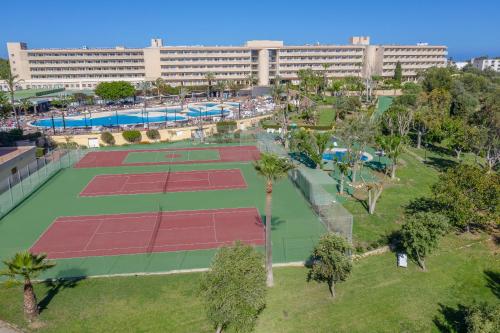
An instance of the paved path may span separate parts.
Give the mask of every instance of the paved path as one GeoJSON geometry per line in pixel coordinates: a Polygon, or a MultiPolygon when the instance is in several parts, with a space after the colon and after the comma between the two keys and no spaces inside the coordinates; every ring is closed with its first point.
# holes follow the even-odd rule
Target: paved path
{"type": "Polygon", "coordinates": [[[13,327],[4,322],[0,320],[0,333],[20,333],[22,332],[18,330],[13,328],[13,327]]]}

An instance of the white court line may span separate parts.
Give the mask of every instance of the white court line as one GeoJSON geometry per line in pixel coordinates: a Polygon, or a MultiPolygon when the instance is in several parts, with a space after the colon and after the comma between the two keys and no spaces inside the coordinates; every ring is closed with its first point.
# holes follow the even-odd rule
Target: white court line
{"type": "MultiPolygon", "coordinates": [[[[65,223],[78,222],[78,218],[96,218],[100,217],[100,219],[115,219],[119,216],[125,216],[125,218],[145,217],[156,214],[156,212],[130,212],[126,213],[104,214],[92,215],[58,216],[53,222],[65,223]],[[71,218],[71,220],[66,220],[58,221],[58,219],[64,219],[67,218],[71,218]],[[125,215],[135,215],[133,216],[128,216],[125,215]]],[[[254,207],[232,207],[230,208],[202,209],[194,210],[163,211],[164,214],[168,214],[172,216],[198,216],[204,214],[210,213],[225,214],[230,214],[236,211],[255,211],[259,213],[258,209],[254,207]]],[[[93,221],[91,219],[87,221],[93,221]]]]}
{"type": "MultiPolygon", "coordinates": [[[[219,247],[226,244],[232,244],[235,240],[230,241],[210,242],[184,243],[180,243],[169,245],[159,245],[152,248],[163,248],[183,246],[191,246],[212,244],[220,246],[215,246],[211,248],[193,249],[185,250],[163,251],[155,251],[158,252],[176,252],[193,251],[206,250],[219,247]]],[[[87,252],[110,251],[118,250],[139,249],[144,249],[144,251],[148,248],[147,247],[141,246],[131,246],[127,247],[121,247],[105,248],[89,250],[83,250],[61,251],[53,251],[48,254],[58,254],[81,253],[87,252]]],[[[98,257],[120,256],[123,255],[146,254],[146,252],[137,252],[139,253],[127,253],[108,255],[98,255],[98,257]]],[[[262,241],[265,239],[263,238],[258,238],[254,239],[247,239],[243,241],[248,243],[262,241]]],[[[57,259],[67,259],[82,258],[86,256],[77,256],[79,257],[61,258],[54,258],[57,259]]]]}

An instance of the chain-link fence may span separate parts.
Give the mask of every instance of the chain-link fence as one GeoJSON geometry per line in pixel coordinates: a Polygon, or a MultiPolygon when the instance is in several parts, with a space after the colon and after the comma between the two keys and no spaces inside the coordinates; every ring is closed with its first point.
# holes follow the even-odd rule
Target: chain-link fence
{"type": "Polygon", "coordinates": [[[25,166],[17,169],[17,172],[5,178],[0,180],[0,219],[42,185],[61,169],[70,167],[84,156],[88,150],[82,150],[78,149],[74,150],[56,149],[39,158],[33,160],[25,166]]]}
{"type": "MultiPolygon", "coordinates": [[[[352,214],[343,207],[340,203],[336,201],[335,197],[324,189],[323,182],[321,178],[325,177],[329,178],[327,174],[320,170],[312,169],[302,166],[298,166],[289,173],[289,177],[295,185],[303,194],[328,230],[342,235],[352,242],[352,234],[353,218],[352,214]]],[[[330,177],[329,182],[332,182],[330,177]]]]}
{"type": "MultiPolygon", "coordinates": [[[[322,222],[329,231],[338,233],[347,238],[349,242],[352,242],[352,234],[353,218],[352,214],[339,203],[333,195],[326,191],[323,185],[332,185],[333,179],[321,170],[311,169],[301,165],[289,172],[289,178],[301,192],[308,201],[322,222]]],[[[283,146],[279,143],[279,137],[275,134],[262,131],[257,134],[257,143],[258,147],[261,152],[273,153],[283,157],[288,157],[288,154],[283,146]]]]}

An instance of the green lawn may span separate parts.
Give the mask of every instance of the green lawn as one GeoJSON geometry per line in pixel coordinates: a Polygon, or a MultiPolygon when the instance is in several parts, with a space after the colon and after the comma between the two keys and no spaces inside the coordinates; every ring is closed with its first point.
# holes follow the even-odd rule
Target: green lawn
{"type": "Polygon", "coordinates": [[[399,229],[404,210],[404,206],[412,200],[430,193],[430,187],[437,179],[438,175],[438,171],[432,168],[428,168],[421,162],[414,157],[408,154],[403,154],[399,165],[396,174],[399,180],[389,182],[386,186],[376,206],[375,214],[369,215],[363,203],[351,197],[343,204],[354,215],[353,236],[355,242],[365,247],[378,240],[394,230],[399,229]]]}
{"type": "MultiPolygon", "coordinates": [[[[439,322],[443,317],[440,309],[449,314],[461,304],[469,304],[473,299],[494,302],[498,300],[500,265],[483,237],[449,236],[442,243],[441,248],[427,259],[428,272],[421,272],[411,261],[407,269],[395,267],[395,256],[391,253],[366,258],[356,262],[351,277],[337,287],[337,300],[330,300],[326,285],[306,282],[306,270],[302,268],[275,268],[275,287],[268,292],[267,305],[259,319],[256,332],[438,332],[435,320],[439,322]]],[[[207,321],[197,290],[200,273],[174,275],[88,279],[54,286],[36,285],[36,290],[43,309],[41,319],[45,326],[37,332],[214,332],[207,321]]],[[[0,285],[0,318],[24,327],[22,316],[22,286],[8,286],[0,285]]]]}

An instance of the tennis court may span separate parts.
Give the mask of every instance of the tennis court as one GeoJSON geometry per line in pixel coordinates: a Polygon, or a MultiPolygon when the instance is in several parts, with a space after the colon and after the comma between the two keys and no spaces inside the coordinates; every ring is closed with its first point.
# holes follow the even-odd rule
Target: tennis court
{"type": "Polygon", "coordinates": [[[142,166],[146,165],[179,164],[210,163],[219,162],[249,162],[259,159],[260,154],[256,146],[226,146],[224,147],[196,147],[190,148],[168,149],[128,150],[106,151],[92,152],[87,155],[74,166],[78,168],[111,167],[116,166],[142,166]]]}
{"type": "Polygon", "coordinates": [[[31,249],[35,253],[47,253],[48,257],[52,259],[148,253],[208,249],[230,244],[237,240],[254,245],[262,245],[264,241],[264,230],[258,210],[254,208],[237,208],[233,209],[224,209],[189,211],[149,212],[145,213],[87,216],[78,216],[60,217],[53,222],[31,249]]]}
{"type": "MultiPolygon", "coordinates": [[[[40,279],[51,278],[165,272],[209,267],[217,248],[239,240],[253,245],[263,253],[266,179],[258,175],[252,163],[260,154],[256,146],[205,145],[162,144],[119,147],[90,151],[78,156],[75,166],[48,173],[51,177],[37,188],[33,193],[0,220],[0,259],[8,258],[20,251],[46,252],[58,265],[43,273],[40,279]]],[[[307,260],[314,245],[325,229],[291,181],[286,178],[277,182],[273,188],[272,227],[273,262],[278,263],[307,260]]]]}
{"type": "Polygon", "coordinates": [[[184,162],[189,161],[216,161],[220,160],[219,150],[215,149],[205,149],[203,150],[184,150],[168,151],[167,153],[163,151],[145,152],[130,152],[125,159],[123,163],[125,164],[144,163],[169,162],[182,161],[184,162]]]}
{"type": "Polygon", "coordinates": [[[93,196],[116,195],[157,193],[218,190],[241,189],[248,187],[239,169],[227,169],[225,170],[211,170],[168,172],[155,173],[123,174],[99,175],[95,176],[80,194],[80,196],[93,196]]]}

